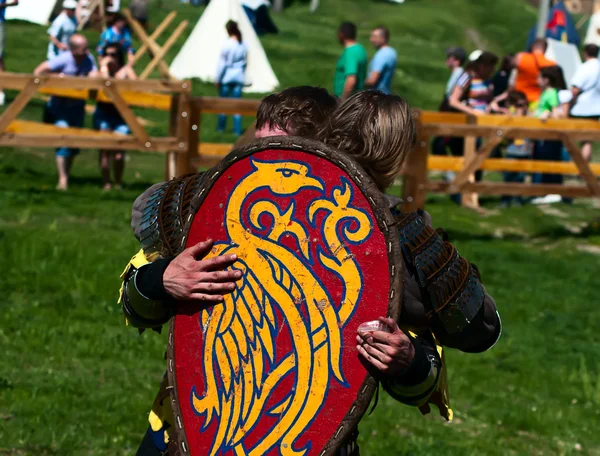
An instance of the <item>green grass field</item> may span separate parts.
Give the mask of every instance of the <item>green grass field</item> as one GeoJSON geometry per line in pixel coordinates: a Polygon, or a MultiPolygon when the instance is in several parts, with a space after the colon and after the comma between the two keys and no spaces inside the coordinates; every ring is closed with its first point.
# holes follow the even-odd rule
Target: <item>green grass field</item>
{"type": "MultiPolygon", "coordinates": [[[[125,327],[117,301],[120,272],[137,247],[128,225],[132,200],[149,185],[162,179],[164,158],[155,154],[129,153],[124,192],[102,192],[95,151],[84,152],[77,160],[69,193],[56,192],[52,150],[42,149],[0,149],[0,255],[2,259],[0,325],[0,455],[132,455],[146,427],[147,413],[164,371],[165,334],[144,333],[125,327]]],[[[600,454],[600,363],[598,357],[600,315],[597,272],[600,265],[600,226],[596,225],[600,204],[589,200],[541,208],[531,206],[500,211],[494,198],[483,200],[488,215],[480,216],[452,205],[445,198],[431,197],[427,205],[436,226],[445,227],[461,252],[479,266],[488,290],[496,299],[504,324],[504,335],[494,350],[478,356],[448,351],[451,402],[456,418],[450,425],[434,414],[424,418],[414,409],[398,404],[382,393],[377,409],[360,424],[363,455],[495,455],[600,454]]],[[[298,3],[275,18],[283,33],[262,41],[282,84],[330,84],[335,57],[340,51],[333,38],[336,24],[343,18],[358,21],[365,44],[369,27],[382,22],[392,26],[393,42],[400,52],[400,67],[394,87],[416,106],[434,108],[444,84],[443,49],[457,42],[474,48],[464,31],[471,27],[493,49],[501,53],[518,49],[535,14],[518,1],[410,0],[400,7],[377,2],[330,0],[312,17],[305,3],[298,3]]],[[[9,24],[8,69],[28,73],[45,54],[44,28],[23,24],[9,24]]],[[[204,140],[229,141],[233,138],[212,133],[214,117],[203,122],[204,140]]],[[[200,10],[176,4],[181,17],[196,18],[200,10]]],[[[40,103],[28,109],[24,116],[35,119],[41,116],[40,103]]],[[[143,113],[163,132],[162,116],[143,113]]],[[[197,94],[215,94],[211,86],[195,84],[197,94]]],[[[166,11],[156,10],[152,19],[157,22],[166,11]]]]}

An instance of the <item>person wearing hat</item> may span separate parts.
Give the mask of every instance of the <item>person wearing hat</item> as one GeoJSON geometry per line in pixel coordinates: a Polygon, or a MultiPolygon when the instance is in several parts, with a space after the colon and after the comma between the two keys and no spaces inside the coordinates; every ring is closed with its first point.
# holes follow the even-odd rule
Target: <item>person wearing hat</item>
{"type": "Polygon", "coordinates": [[[47,59],[50,60],[57,56],[61,53],[69,50],[69,39],[76,33],[81,11],[77,0],[64,0],[62,6],[62,11],[53,21],[48,31],[50,41],[47,53],[47,59]]]}

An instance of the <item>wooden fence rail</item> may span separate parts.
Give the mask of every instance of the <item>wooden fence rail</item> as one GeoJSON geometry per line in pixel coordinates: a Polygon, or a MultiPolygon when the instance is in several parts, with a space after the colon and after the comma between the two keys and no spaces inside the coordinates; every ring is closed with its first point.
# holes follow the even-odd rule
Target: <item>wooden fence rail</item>
{"type": "Polygon", "coordinates": [[[542,121],[538,119],[506,116],[488,116],[472,117],[459,114],[436,113],[423,111],[415,113],[418,125],[418,145],[408,157],[404,171],[404,197],[407,211],[424,207],[427,192],[448,193],[461,193],[463,205],[478,208],[478,194],[543,196],[549,194],[557,194],[567,197],[600,197],[599,166],[588,164],[583,157],[577,142],[583,140],[600,141],[600,123],[595,121],[566,119],[542,121]],[[563,143],[574,163],[526,160],[490,159],[490,153],[506,139],[517,138],[532,140],[557,140],[563,143]],[[577,174],[582,178],[584,185],[515,183],[493,182],[475,182],[474,172],[484,169],[498,171],[518,171],[532,173],[577,174]],[[441,137],[464,137],[464,157],[445,157],[430,156],[430,139],[441,137]],[[429,181],[429,170],[456,170],[456,175],[452,182],[429,181]],[[481,145],[477,148],[478,137],[481,145]]]}
{"type": "Polygon", "coordinates": [[[143,150],[167,153],[172,161],[179,167],[171,172],[183,173],[192,171],[190,160],[174,160],[173,155],[178,154],[189,155],[190,139],[186,120],[192,112],[191,87],[188,81],[137,81],[91,78],[64,77],[55,75],[34,76],[25,74],[1,73],[0,78],[0,85],[5,89],[19,90],[18,94],[11,104],[6,107],[0,116],[0,146],[22,147],[29,146],[88,148],[95,148],[119,150],[143,150]],[[32,98],[39,94],[112,103],[131,130],[131,135],[122,135],[83,128],[61,128],[53,125],[16,119],[32,98]],[[131,109],[133,107],[153,108],[170,112],[170,121],[169,134],[164,137],[155,137],[150,135],[131,109]]]}
{"type": "MultiPolygon", "coordinates": [[[[0,86],[21,91],[0,116],[0,146],[24,146],[67,147],[147,150],[167,153],[165,177],[170,178],[194,171],[199,166],[213,166],[232,150],[234,145],[201,142],[201,122],[203,114],[238,114],[255,117],[260,100],[247,99],[226,99],[214,97],[191,97],[191,86],[189,82],[168,80],[126,81],[49,76],[37,77],[29,75],[1,73],[0,86]],[[132,131],[132,135],[122,136],[116,134],[76,128],[60,128],[50,125],[16,119],[31,98],[38,93],[113,103],[132,131]],[[167,137],[151,137],[133,114],[131,107],[151,108],[169,112],[169,128],[167,137]]],[[[600,142],[600,122],[584,120],[544,120],[506,116],[469,116],[416,110],[414,114],[417,124],[417,147],[409,154],[401,174],[404,181],[403,189],[406,209],[411,210],[423,207],[428,193],[461,193],[463,204],[477,207],[479,194],[512,195],[543,195],[554,193],[570,197],[600,197],[600,164],[587,164],[582,155],[577,142],[584,140],[600,142]],[[572,158],[572,162],[560,162],[490,158],[491,152],[506,139],[525,138],[529,140],[561,140],[572,158]],[[477,170],[580,175],[583,185],[531,184],[492,182],[475,182],[474,174],[477,170]],[[430,142],[435,137],[464,137],[464,157],[429,156],[430,142]],[[429,177],[429,171],[456,171],[456,176],[452,182],[432,181],[429,177]]],[[[241,139],[246,142],[253,134],[249,130],[241,139]]]]}

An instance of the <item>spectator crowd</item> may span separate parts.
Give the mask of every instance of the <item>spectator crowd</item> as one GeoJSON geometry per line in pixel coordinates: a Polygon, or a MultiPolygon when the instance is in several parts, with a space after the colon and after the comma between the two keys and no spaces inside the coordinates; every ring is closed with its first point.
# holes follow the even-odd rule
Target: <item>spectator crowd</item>
{"type": "MultiPolygon", "coordinates": [[[[34,75],[53,74],[83,77],[101,77],[121,79],[137,79],[132,65],[134,52],[131,35],[128,29],[126,18],[117,12],[110,15],[108,27],[101,33],[96,49],[99,65],[95,56],[90,52],[88,41],[83,35],[77,33],[78,26],[83,16],[82,2],[75,0],[64,0],[61,13],[54,19],[48,30],[49,42],[46,61],[42,62],[34,71],[34,75]]],[[[63,128],[83,126],[86,113],[86,101],[58,96],[51,96],[45,107],[44,122],[63,128]]],[[[92,118],[93,127],[97,130],[125,135],[130,133],[129,128],[113,104],[98,102],[92,118]]],[[[113,188],[110,169],[112,164],[114,176],[114,189],[121,189],[124,166],[124,151],[101,150],[99,159],[104,189],[109,190],[113,188]]],[[[56,164],[58,175],[57,190],[67,190],[70,174],[74,159],[79,153],[79,149],[59,146],[56,150],[56,164]]]]}
{"type": "MultiPolygon", "coordinates": [[[[506,56],[501,61],[493,52],[477,50],[469,54],[460,46],[447,49],[445,63],[450,72],[439,110],[446,112],[456,112],[476,116],[488,114],[508,114],[519,117],[532,116],[541,119],[577,118],[600,120],[600,72],[599,49],[596,44],[587,44],[583,50],[584,61],[567,85],[560,65],[546,57],[547,43],[545,39],[534,40],[528,51],[506,56]]],[[[47,57],[33,72],[37,75],[52,73],[68,76],[136,79],[133,63],[134,51],[126,19],[117,12],[111,12],[108,26],[99,37],[94,54],[90,52],[87,39],[77,31],[85,16],[84,0],[63,0],[61,13],[54,19],[47,32],[49,38],[47,57]]],[[[338,29],[337,38],[343,49],[335,67],[332,92],[343,101],[363,89],[375,89],[385,94],[392,94],[392,85],[398,62],[397,52],[390,44],[390,29],[380,25],[371,31],[369,40],[375,51],[370,61],[364,46],[357,41],[357,26],[350,22],[343,22],[338,29]]],[[[223,44],[215,77],[218,92],[221,97],[240,98],[245,83],[248,60],[248,49],[237,22],[229,21],[225,26],[229,39],[223,44]]],[[[517,160],[529,159],[559,161],[569,157],[560,141],[536,141],[522,138],[506,142],[493,153],[517,160]]],[[[59,127],[83,127],[86,111],[86,101],[52,96],[45,107],[44,120],[59,127]]],[[[93,114],[92,122],[95,129],[125,135],[130,133],[127,125],[113,104],[98,103],[93,114]]],[[[121,188],[124,165],[124,152],[101,150],[100,164],[105,190],[112,189],[111,168],[114,174],[114,188],[121,188]]],[[[80,150],[62,146],[56,150],[56,165],[58,173],[58,189],[67,190],[73,161],[80,150]]],[[[438,137],[432,143],[432,154],[459,156],[463,154],[465,139],[457,137],[438,137]]],[[[8,0],[0,4],[0,71],[4,70],[5,9],[18,4],[19,0],[8,0]]],[[[564,176],[544,173],[531,176],[532,183],[561,184],[564,176]]],[[[133,14],[146,24],[148,13],[146,3],[132,0],[133,14]]],[[[504,177],[506,182],[524,182],[528,177],[523,173],[507,172],[504,177]]],[[[233,115],[233,130],[236,135],[242,135],[241,115],[233,115]]],[[[589,161],[592,155],[592,143],[584,142],[581,147],[584,158],[589,161]]],[[[531,201],[540,203],[561,201],[557,195],[549,195],[531,201]]],[[[502,203],[506,205],[526,203],[522,198],[504,197],[502,203]]],[[[216,128],[221,132],[226,129],[227,116],[220,114],[216,128]]],[[[452,199],[458,202],[461,196],[453,194],[452,199]]],[[[4,94],[0,92],[0,105],[4,100],[4,94]]],[[[453,175],[447,172],[446,179],[451,180],[453,175]]]]}
{"type": "MultiPolygon", "coordinates": [[[[507,114],[519,117],[535,117],[543,120],[572,118],[598,121],[600,117],[600,74],[599,47],[595,44],[586,44],[583,49],[583,64],[578,68],[569,84],[565,80],[562,68],[554,61],[546,57],[547,39],[535,39],[528,51],[506,56],[496,73],[499,58],[491,52],[478,50],[468,55],[462,47],[451,47],[446,54],[446,66],[451,72],[440,109],[445,112],[460,112],[475,116],[487,114],[507,114]]],[[[550,161],[561,161],[570,159],[561,141],[550,140],[538,141],[521,138],[506,142],[494,152],[495,157],[503,154],[506,158],[518,160],[528,159],[550,161]]],[[[459,156],[463,154],[464,138],[443,137],[433,140],[432,154],[459,156]]],[[[528,201],[519,197],[502,197],[503,206],[528,202],[539,204],[567,201],[554,193],[528,201]]],[[[531,175],[531,182],[539,184],[563,184],[563,175],[539,173],[531,175]]],[[[503,179],[507,182],[526,182],[526,173],[506,172],[503,179]]],[[[592,143],[582,142],[581,151],[585,160],[590,161],[592,156],[592,143]]],[[[460,195],[452,195],[452,199],[459,203],[460,195]]],[[[452,180],[452,173],[447,173],[446,180],[452,180]]],[[[475,175],[477,181],[481,179],[481,171],[475,175]]]]}

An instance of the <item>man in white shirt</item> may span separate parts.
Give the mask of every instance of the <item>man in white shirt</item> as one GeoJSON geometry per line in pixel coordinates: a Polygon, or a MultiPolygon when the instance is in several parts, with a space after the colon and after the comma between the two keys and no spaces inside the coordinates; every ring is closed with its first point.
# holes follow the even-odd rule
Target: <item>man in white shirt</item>
{"type": "MultiPolygon", "coordinates": [[[[571,101],[571,117],[575,118],[596,120],[600,119],[600,59],[598,61],[599,47],[594,44],[589,44],[584,47],[583,56],[585,61],[578,69],[571,82],[573,97],[571,101]]],[[[582,154],[587,161],[591,160],[592,149],[592,145],[589,141],[582,144],[582,154]]]]}
{"type": "Polygon", "coordinates": [[[57,56],[61,53],[69,50],[69,40],[77,31],[80,9],[77,0],[64,0],[62,4],[62,11],[54,20],[48,30],[49,39],[50,41],[47,53],[47,59],[50,60],[57,56]]]}

